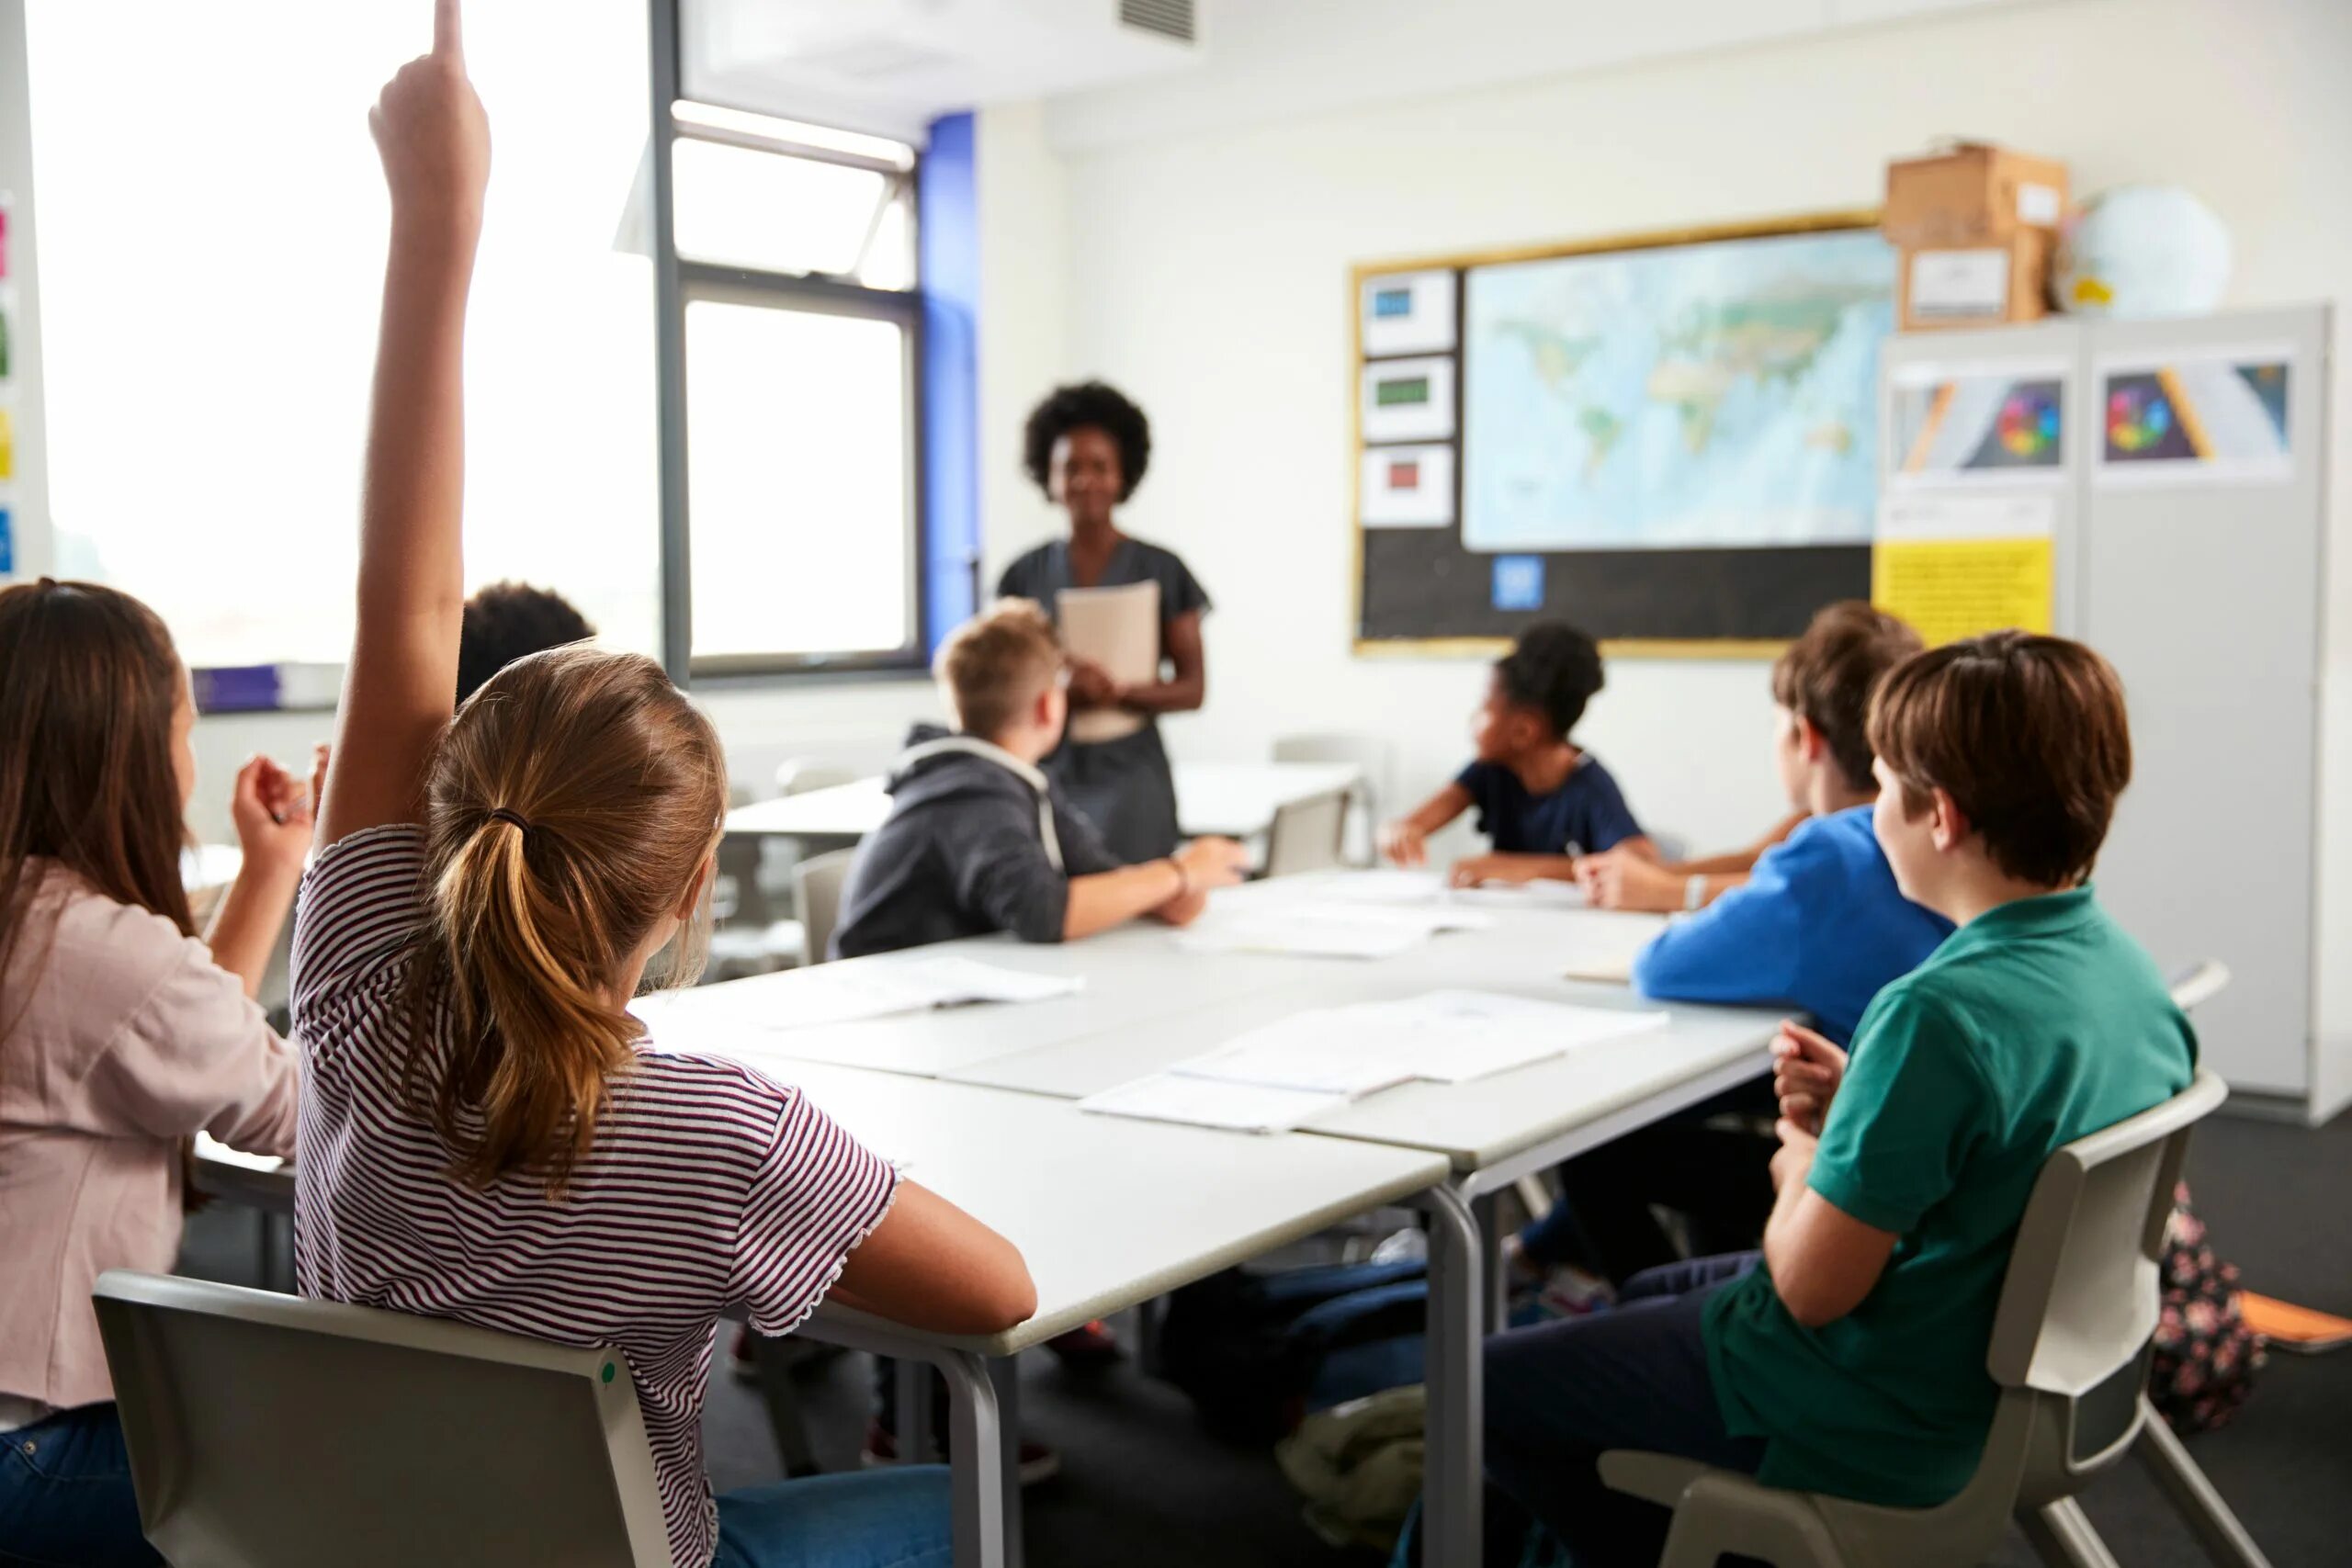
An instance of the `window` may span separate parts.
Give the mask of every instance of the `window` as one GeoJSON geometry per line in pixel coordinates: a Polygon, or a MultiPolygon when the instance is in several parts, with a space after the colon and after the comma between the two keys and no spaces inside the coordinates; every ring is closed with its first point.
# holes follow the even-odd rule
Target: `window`
{"type": "Polygon", "coordinates": [[[673,237],[681,276],[686,505],[688,667],[695,676],[907,666],[922,657],[922,543],[917,453],[920,296],[915,292],[914,150],[903,143],[681,101],[673,109],[673,237]]]}
{"type": "MultiPolygon", "coordinates": [[[[228,22],[218,6],[138,6],[136,48],[126,48],[121,7],[64,4],[28,6],[35,183],[39,192],[51,507],[62,569],[112,582],[154,605],[195,667],[344,660],[348,648],[360,457],[385,242],[386,199],[365,116],[384,79],[427,43],[425,9],[407,4],[245,0],[228,22]]],[[[616,230],[648,136],[647,13],[639,0],[571,0],[558,27],[545,6],[473,6],[467,16],[467,54],[494,128],[489,215],[473,290],[469,347],[468,573],[475,583],[515,576],[558,589],[576,600],[612,646],[654,650],[661,615],[652,274],[647,257],[616,246],[616,230]]]]}

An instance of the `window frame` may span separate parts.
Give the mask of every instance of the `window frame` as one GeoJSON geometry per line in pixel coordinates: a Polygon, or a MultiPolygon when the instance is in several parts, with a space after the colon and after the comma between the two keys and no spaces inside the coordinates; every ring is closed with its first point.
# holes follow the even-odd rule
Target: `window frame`
{"type": "Polygon", "coordinates": [[[909,165],[810,142],[761,135],[679,115],[696,107],[682,91],[678,7],[674,0],[650,0],[651,233],[655,276],[657,404],[661,502],[662,642],[664,666],[679,686],[711,689],[799,682],[812,678],[916,674],[927,668],[932,597],[923,388],[925,295],[921,263],[921,150],[909,165]],[[902,329],[907,546],[904,589],[909,611],[907,641],[898,649],[695,656],[692,627],[692,530],[684,312],[696,300],[894,321],[902,329]],[[875,171],[904,183],[915,281],[905,290],[881,289],[841,277],[786,273],[682,258],[677,246],[673,148],[679,140],[697,140],[875,171]]]}
{"type": "MultiPolygon", "coordinates": [[[[878,290],[820,276],[797,277],[727,265],[681,261],[679,321],[682,339],[684,308],[697,301],[895,322],[901,330],[901,398],[906,469],[903,523],[907,547],[903,586],[908,613],[906,641],[893,649],[698,655],[692,652],[691,578],[684,583],[686,676],[692,681],[747,682],[821,674],[924,670],[924,632],[930,610],[923,478],[922,368],[923,362],[923,309],[920,292],[878,290]]],[[[689,534],[678,558],[691,571],[690,486],[687,512],[680,518],[689,534]]],[[[692,417],[683,384],[677,393],[689,430],[692,417]]]]}

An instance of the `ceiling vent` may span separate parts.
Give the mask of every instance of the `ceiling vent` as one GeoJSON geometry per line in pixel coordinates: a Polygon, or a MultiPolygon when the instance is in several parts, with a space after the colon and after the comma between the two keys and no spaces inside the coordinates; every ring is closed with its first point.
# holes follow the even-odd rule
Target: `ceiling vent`
{"type": "Polygon", "coordinates": [[[1194,0],[1120,0],[1120,19],[1123,26],[1157,34],[1188,45],[1196,41],[1196,18],[1194,0]]]}

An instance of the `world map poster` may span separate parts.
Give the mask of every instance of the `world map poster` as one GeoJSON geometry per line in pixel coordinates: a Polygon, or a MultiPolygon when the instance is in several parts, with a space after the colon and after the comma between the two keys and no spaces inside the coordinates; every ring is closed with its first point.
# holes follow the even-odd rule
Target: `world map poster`
{"type": "Polygon", "coordinates": [[[1867,544],[1872,534],[1878,459],[1877,353],[1894,326],[1896,254],[1874,230],[1736,239],[1498,264],[1469,270],[1464,316],[1463,547],[1490,553],[1867,544]]]}

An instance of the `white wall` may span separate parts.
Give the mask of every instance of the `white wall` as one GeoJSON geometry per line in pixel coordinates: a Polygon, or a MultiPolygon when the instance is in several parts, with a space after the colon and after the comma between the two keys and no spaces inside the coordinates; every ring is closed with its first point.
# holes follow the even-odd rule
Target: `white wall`
{"type": "MultiPolygon", "coordinates": [[[[8,485],[13,520],[13,578],[36,578],[49,570],[50,561],[38,281],[23,0],[0,0],[0,191],[12,198],[7,237],[8,282],[17,299],[7,321],[13,382],[14,472],[8,485]]],[[[12,580],[11,574],[0,574],[0,584],[12,580]]]]}
{"type": "MultiPolygon", "coordinates": [[[[984,150],[1012,123],[1063,181],[1069,252],[1057,263],[1039,234],[1023,262],[1061,274],[1058,297],[999,288],[1001,253],[989,251],[983,344],[1067,336],[1064,374],[1102,374],[1130,389],[1152,413],[1158,457],[1126,524],[1184,552],[1219,604],[1209,625],[1211,697],[1204,714],[1170,725],[1180,754],[1250,757],[1283,731],[1336,727],[1386,734],[1401,750],[1401,795],[1423,791],[1461,761],[1476,666],[1350,656],[1348,266],[1361,261],[1875,203],[1886,160],[1949,132],[1988,138],[2068,160],[2082,193],[2136,179],[2183,183],[2211,201],[2234,231],[2239,258],[2233,304],[2352,297],[2352,205],[2337,199],[2352,140],[2352,8],[2336,0],[2074,0],[1898,23],[1816,39],[1160,140],[1099,145],[1100,116],[1087,118],[1088,145],[1036,150],[1026,111],[983,113],[984,150]]],[[[1612,765],[1645,820],[1706,845],[1750,838],[1776,812],[1761,664],[1618,660],[1580,735],[1612,765]]],[[[990,493],[987,545],[997,560],[1052,526],[1035,499],[990,493]]],[[[985,418],[1002,430],[1043,387],[989,378],[985,418]]],[[[2335,450],[2342,472],[2350,396],[2338,368],[2335,450]]],[[[983,163],[983,213],[1008,170],[983,163]]]]}

